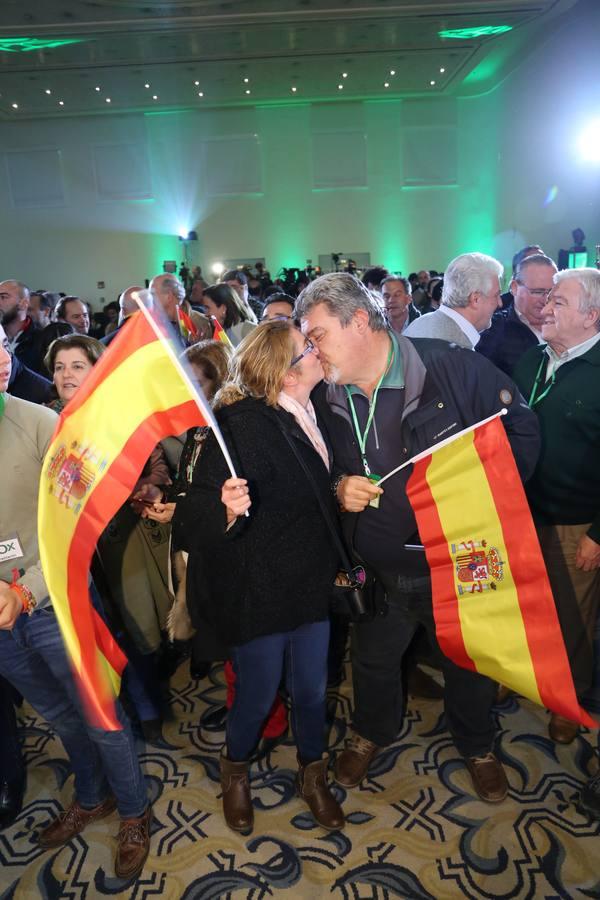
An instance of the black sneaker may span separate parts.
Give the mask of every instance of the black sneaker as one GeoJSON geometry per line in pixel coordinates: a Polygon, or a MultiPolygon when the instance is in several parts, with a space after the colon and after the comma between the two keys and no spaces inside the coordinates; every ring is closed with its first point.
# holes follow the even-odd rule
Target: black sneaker
{"type": "Polygon", "coordinates": [[[579,810],[586,813],[595,819],[600,819],[600,771],[596,775],[589,779],[587,783],[582,788],[579,796],[577,805],[579,810]]]}

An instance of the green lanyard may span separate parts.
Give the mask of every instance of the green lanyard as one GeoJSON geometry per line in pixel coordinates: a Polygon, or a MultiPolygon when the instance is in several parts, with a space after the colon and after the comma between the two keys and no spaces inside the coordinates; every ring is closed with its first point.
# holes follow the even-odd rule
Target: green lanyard
{"type": "Polygon", "coordinates": [[[0,419],[1,419],[4,413],[5,403],[4,393],[0,393],[0,419]]]}
{"type": "Polygon", "coordinates": [[[536,394],[541,382],[543,369],[548,363],[548,358],[544,351],[535,379],[529,399],[529,406],[534,407],[540,403],[548,394],[555,382],[556,376],[556,367],[553,371],[549,383],[540,395],[536,397],[536,394]]]}
{"type": "Polygon", "coordinates": [[[352,396],[348,386],[345,386],[354,427],[360,450],[364,471],[367,478],[372,475],[366,455],[366,446],[368,436],[375,414],[379,389],[391,365],[393,357],[393,344],[390,344],[386,367],[377,383],[373,393],[373,397],[369,404],[369,411],[364,431],[365,432],[361,432],[352,396]]]}

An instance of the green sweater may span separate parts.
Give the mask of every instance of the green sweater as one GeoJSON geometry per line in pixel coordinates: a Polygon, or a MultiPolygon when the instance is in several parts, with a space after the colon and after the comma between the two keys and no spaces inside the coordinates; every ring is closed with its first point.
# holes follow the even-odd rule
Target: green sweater
{"type": "Polygon", "coordinates": [[[4,559],[0,559],[0,580],[12,582],[14,569],[22,573],[17,580],[31,590],[39,606],[49,605],[48,593],[39,560],[37,521],[38,491],[43,459],[51,439],[57,420],[55,413],[44,407],[4,394],[5,405],[0,422],[0,533],[0,551],[4,550],[4,559]],[[16,547],[15,538],[23,554],[8,560],[10,544],[16,547]]]}
{"type": "MultiPolygon", "coordinates": [[[[587,535],[600,544],[600,341],[585,354],[565,363],[557,369],[554,383],[544,398],[534,406],[540,425],[542,445],[539,461],[533,476],[527,484],[526,489],[533,516],[537,524],[592,524],[587,535]]],[[[517,364],[513,376],[525,399],[529,399],[545,348],[542,344],[527,351],[517,364]]],[[[537,394],[543,393],[546,385],[542,382],[537,394]]]]}

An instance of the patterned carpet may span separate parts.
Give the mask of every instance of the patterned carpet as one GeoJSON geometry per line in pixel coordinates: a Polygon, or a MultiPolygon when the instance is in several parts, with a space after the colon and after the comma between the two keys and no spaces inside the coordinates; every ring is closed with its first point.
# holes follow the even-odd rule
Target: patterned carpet
{"type": "MultiPolygon", "coordinates": [[[[317,827],[293,791],[295,753],[291,740],[252,768],[252,784],[256,817],[254,834],[240,837],[223,826],[218,795],[218,753],[224,734],[203,729],[202,716],[225,698],[222,671],[215,667],[209,680],[190,681],[187,662],[172,679],[171,700],[172,719],[165,726],[162,746],[140,745],[140,754],[155,804],[151,854],[141,878],[134,884],[115,879],[113,865],[117,816],[95,823],[63,849],[42,852],[36,844],[35,832],[71,800],[72,782],[62,748],[47,725],[25,707],[22,716],[29,777],[25,808],[16,823],[0,835],[0,896],[3,900],[41,898],[152,898],[203,900],[277,897],[346,900],[383,900],[387,898],[600,898],[599,823],[578,812],[574,803],[581,783],[597,766],[593,749],[596,737],[582,733],[571,747],[558,747],[546,736],[547,713],[512,697],[496,709],[500,739],[498,752],[506,768],[511,788],[508,800],[496,806],[485,805],[473,793],[470,780],[444,728],[440,701],[411,700],[402,733],[394,745],[378,756],[362,788],[347,792],[336,788],[348,818],[345,831],[329,834],[317,827]]],[[[350,686],[347,681],[331,697],[331,747],[342,747],[350,714],[350,686]]]]}

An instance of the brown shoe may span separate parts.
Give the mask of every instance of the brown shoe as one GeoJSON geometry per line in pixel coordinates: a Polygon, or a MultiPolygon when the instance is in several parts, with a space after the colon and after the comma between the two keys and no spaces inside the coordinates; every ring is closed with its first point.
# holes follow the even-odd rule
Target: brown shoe
{"type": "Polygon", "coordinates": [[[379,748],[376,744],[353,732],[347,743],[345,748],[336,758],[334,769],[335,780],[342,786],[350,788],[358,786],[368,772],[369,764],[379,748]]]}
{"type": "Polygon", "coordinates": [[[38,843],[42,848],[47,849],[60,846],[70,841],[73,837],[82,832],[90,822],[106,817],[116,809],[116,801],[115,797],[109,797],[96,807],[89,810],[85,809],[75,800],[67,810],[60,813],[56,819],[38,835],[38,843]]]}
{"type": "Polygon", "coordinates": [[[465,763],[471,776],[474,788],[481,799],[491,803],[498,803],[506,798],[508,791],[508,782],[502,765],[491,751],[483,756],[466,758],[465,763]]]}
{"type": "Polygon", "coordinates": [[[573,742],[579,731],[579,724],[552,712],[549,724],[549,734],[553,741],[557,743],[567,745],[573,742]]]}
{"type": "Polygon", "coordinates": [[[150,846],[150,827],[152,820],[152,807],[149,805],[143,815],[138,818],[121,819],[120,827],[117,837],[117,848],[115,860],[115,872],[118,878],[129,880],[139,875],[142,870],[148,855],[150,846]]]}
{"type": "Polygon", "coordinates": [[[249,761],[236,762],[229,760],[222,751],[220,759],[221,781],[224,819],[229,828],[244,835],[250,834],[253,828],[254,820],[248,775],[249,761]]]}
{"type": "Polygon", "coordinates": [[[296,785],[299,796],[306,801],[317,823],[328,830],[337,830],[343,828],[345,821],[344,813],[331,791],[327,781],[327,757],[304,766],[298,761],[299,766],[296,781],[296,785]]]}

